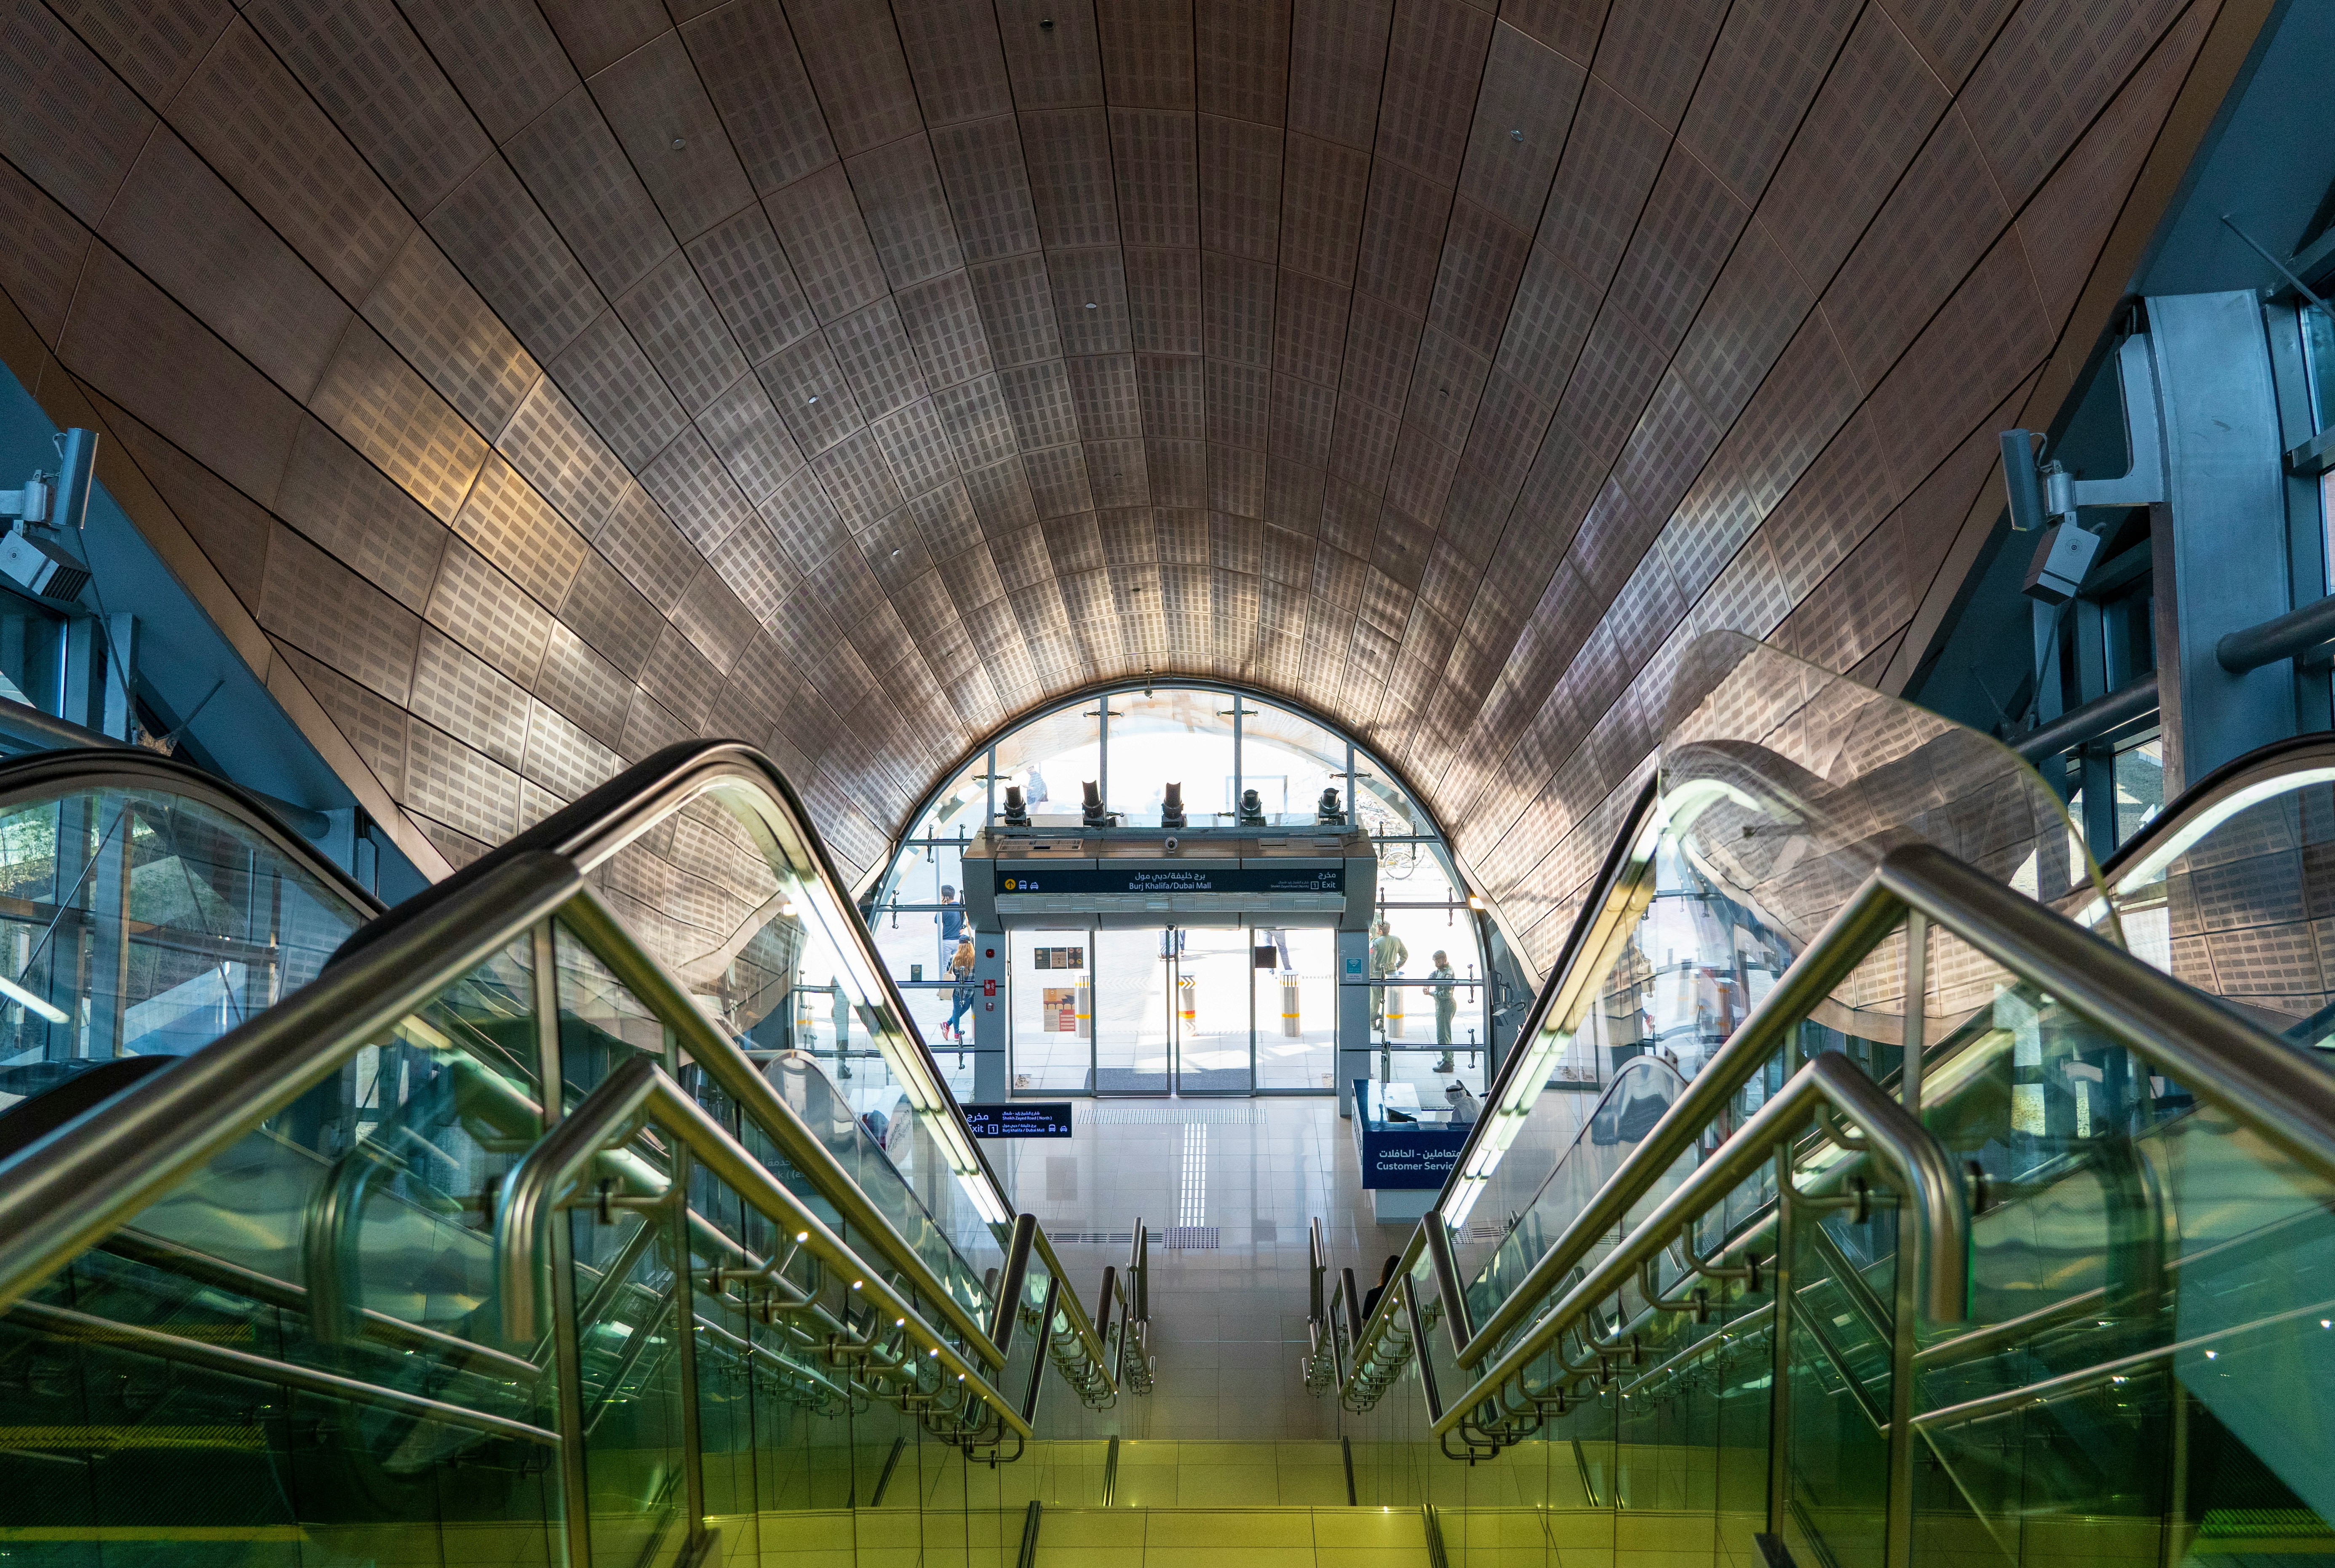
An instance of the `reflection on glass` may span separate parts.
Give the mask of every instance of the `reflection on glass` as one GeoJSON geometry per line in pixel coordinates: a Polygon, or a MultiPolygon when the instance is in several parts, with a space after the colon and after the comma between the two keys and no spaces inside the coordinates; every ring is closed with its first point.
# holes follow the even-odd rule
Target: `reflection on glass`
{"type": "Polygon", "coordinates": [[[1336,989],[1335,933],[1327,930],[1258,929],[1251,931],[1257,1085],[1261,1089],[1316,1090],[1333,1089],[1336,989]]]}
{"type": "MultiPolygon", "coordinates": [[[[1342,815],[1346,792],[1347,744],[1342,737],[1305,718],[1268,703],[1252,703],[1244,708],[1242,771],[1245,789],[1255,789],[1268,824],[1300,825],[1315,823],[1320,801],[1325,790],[1335,791],[1336,809],[1342,815]]],[[[1382,831],[1366,814],[1365,826],[1382,831]]]]}
{"type": "Polygon", "coordinates": [[[249,1561],[252,1543],[291,1543],[330,1561],[436,1561],[451,1538],[470,1560],[545,1565],[557,1558],[557,1414],[549,1346],[503,1344],[489,1215],[499,1179],[540,1135],[527,944],[492,959],[358,1050],[346,1062],[39,1286],[8,1318],[9,1364],[34,1370],[10,1389],[6,1524],[37,1542],[129,1544],[138,1560],[178,1563],[249,1561]],[[222,1349],[260,1360],[228,1370],[206,1359],[222,1349]],[[328,1393],[301,1373],[344,1379],[328,1393]]]}
{"type": "Polygon", "coordinates": [[[1035,930],[1009,933],[1007,939],[1010,976],[1010,1026],[1014,1042],[1014,1089],[1036,1092],[1084,1092],[1093,1066],[1094,1004],[1091,932],[1083,927],[1071,930],[1035,930]]]}
{"type": "Polygon", "coordinates": [[[41,796],[0,808],[0,1108],[105,1060],[124,1056],[187,1055],[312,981],[341,942],[371,915],[239,818],[164,789],[105,788],[41,796]]]}

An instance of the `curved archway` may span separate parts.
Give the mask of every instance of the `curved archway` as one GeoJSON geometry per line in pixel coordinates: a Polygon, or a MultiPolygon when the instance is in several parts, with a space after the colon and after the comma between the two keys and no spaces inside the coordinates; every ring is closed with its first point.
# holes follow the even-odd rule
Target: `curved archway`
{"type": "MultiPolygon", "coordinates": [[[[1119,827],[1160,828],[1169,785],[1177,786],[1187,827],[1301,831],[1329,818],[1366,828],[1380,856],[1371,970],[1414,982],[1373,996],[1373,1028],[1394,1079],[1437,1089],[1456,1076],[1480,1090],[1490,1066],[1496,1002],[1516,1000],[1491,979],[1503,944],[1438,823],[1406,779],[1349,734],[1289,700],[1217,680],[1172,678],[1097,683],[1017,716],[944,770],[863,888],[863,909],[922,1029],[953,1075],[973,1080],[952,954],[966,919],[959,898],[964,846],[1008,811],[1008,788],[1020,789],[1033,827],[1079,827],[1089,783],[1119,827]],[[1441,959],[1463,999],[1444,1020],[1425,988],[1441,959]]],[[[1244,935],[1113,932],[1012,934],[1011,1081],[1020,1093],[1164,1092],[1170,1077],[1148,1063],[1131,1038],[1156,1002],[1166,1034],[1184,1042],[1174,1079],[1186,1092],[1202,1077],[1212,1092],[1330,1092],[1335,979],[1331,932],[1255,930],[1244,935]],[[1197,970],[1199,946],[1239,997],[1196,1069],[1191,1032],[1209,1033],[1207,1000],[1188,976],[1177,1010],[1152,980],[1130,978],[1164,955],[1197,970]]]]}

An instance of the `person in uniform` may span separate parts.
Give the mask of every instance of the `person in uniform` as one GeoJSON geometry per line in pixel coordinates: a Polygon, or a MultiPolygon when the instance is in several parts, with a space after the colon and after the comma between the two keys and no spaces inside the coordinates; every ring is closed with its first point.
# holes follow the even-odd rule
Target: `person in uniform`
{"type": "MultiPolygon", "coordinates": [[[[1400,937],[1394,935],[1388,922],[1382,919],[1375,924],[1369,956],[1372,979],[1382,979],[1398,974],[1408,959],[1408,949],[1400,937]]],[[[1374,1029],[1384,1031],[1387,987],[1375,984],[1371,989],[1371,1024],[1374,1029]]]]}
{"type": "Polygon", "coordinates": [[[1456,1071],[1453,1046],[1453,1028],[1457,1007],[1454,973],[1446,952],[1439,950],[1432,954],[1433,967],[1430,976],[1436,982],[1429,988],[1435,1005],[1436,1040],[1443,1051],[1434,1070],[1437,1073],[1456,1071]]]}

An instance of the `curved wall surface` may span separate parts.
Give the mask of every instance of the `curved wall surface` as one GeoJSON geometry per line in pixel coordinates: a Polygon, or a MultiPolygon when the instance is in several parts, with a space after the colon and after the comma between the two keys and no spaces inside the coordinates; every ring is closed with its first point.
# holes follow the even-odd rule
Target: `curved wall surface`
{"type": "Polygon", "coordinates": [[[288,706],[412,838],[459,862],[678,735],[732,734],[768,747],[799,781],[839,857],[866,870],[946,762],[1049,694],[1148,670],[1249,682],[1324,711],[1426,785],[1471,870],[1543,963],[1603,845],[1590,827],[1651,746],[1671,663],[1694,633],[1734,627],[1877,679],[1967,555],[1998,424],[2042,421],[2099,334],[2143,233],[2266,9],[2209,0],[1525,0],[1494,10],[1457,0],[6,0],[0,44],[13,100],[0,124],[0,351],[55,417],[105,431],[108,482],[288,706]]]}

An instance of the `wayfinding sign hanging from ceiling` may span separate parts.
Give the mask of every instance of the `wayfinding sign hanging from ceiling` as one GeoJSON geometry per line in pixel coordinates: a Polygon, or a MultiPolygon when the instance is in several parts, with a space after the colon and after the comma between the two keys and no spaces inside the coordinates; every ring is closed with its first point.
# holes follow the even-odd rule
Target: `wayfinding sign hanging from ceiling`
{"type": "Polygon", "coordinates": [[[1098,866],[1000,867],[995,874],[994,891],[1000,894],[1148,895],[1226,893],[1279,893],[1342,895],[1346,887],[1343,866],[1289,868],[1202,863],[1171,868],[1104,864],[1098,866]]]}

